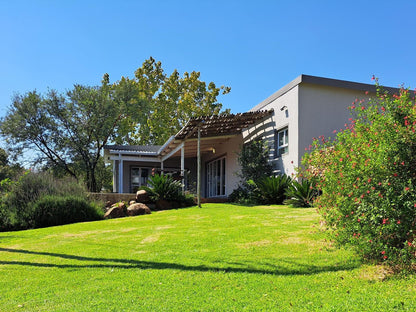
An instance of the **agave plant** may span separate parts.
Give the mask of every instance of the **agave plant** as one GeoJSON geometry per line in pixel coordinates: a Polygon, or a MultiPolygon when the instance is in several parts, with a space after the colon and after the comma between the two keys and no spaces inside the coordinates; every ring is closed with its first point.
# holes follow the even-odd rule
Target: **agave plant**
{"type": "Polygon", "coordinates": [[[159,200],[174,201],[182,199],[181,188],[181,181],[176,181],[170,176],[162,174],[160,175],[157,174],[149,178],[148,183],[149,186],[142,186],[141,188],[147,191],[151,199],[155,202],[159,200]]]}
{"type": "Polygon", "coordinates": [[[306,180],[300,181],[302,182],[293,181],[291,185],[288,188],[286,194],[287,198],[284,202],[284,204],[290,205],[294,207],[311,207],[313,203],[314,198],[318,195],[318,191],[314,188],[312,182],[306,180]]]}
{"type": "Polygon", "coordinates": [[[282,204],[285,198],[285,193],[292,181],[290,177],[286,175],[280,175],[273,177],[267,177],[263,178],[256,182],[250,180],[248,183],[255,186],[255,192],[257,200],[261,203],[266,204],[282,204]]]}

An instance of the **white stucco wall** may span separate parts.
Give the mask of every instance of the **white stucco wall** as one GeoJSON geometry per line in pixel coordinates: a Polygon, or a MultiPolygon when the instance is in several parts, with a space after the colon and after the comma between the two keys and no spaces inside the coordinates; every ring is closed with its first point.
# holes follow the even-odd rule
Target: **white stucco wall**
{"type": "Polygon", "coordinates": [[[299,90],[299,117],[298,160],[299,164],[301,158],[305,152],[305,148],[309,148],[309,146],[312,142],[314,137],[317,138],[322,135],[326,138],[330,137],[334,139],[335,135],[333,131],[343,129],[351,116],[348,108],[356,98],[361,99],[369,98],[366,96],[364,91],[304,83],[301,83],[299,90]]]}
{"type": "Polygon", "coordinates": [[[280,174],[284,173],[291,176],[295,172],[294,168],[298,165],[298,120],[299,116],[298,109],[298,99],[299,87],[295,86],[260,109],[265,110],[273,109],[274,111],[271,122],[267,120],[263,123],[249,129],[243,132],[244,140],[248,141],[257,137],[261,137],[266,140],[270,149],[270,161],[272,162],[273,168],[275,174],[280,174]],[[278,156],[275,150],[276,131],[286,128],[288,128],[289,146],[288,153],[278,156]],[[285,106],[286,108],[282,110],[285,106]]]}
{"type": "Polygon", "coordinates": [[[301,159],[305,152],[305,148],[308,148],[312,142],[314,137],[317,138],[322,135],[327,138],[336,136],[333,131],[342,129],[350,117],[348,108],[355,99],[368,99],[364,91],[352,89],[307,83],[302,83],[294,85],[278,96],[271,96],[270,102],[261,107],[262,110],[274,109],[274,113],[271,124],[263,128],[261,124],[243,132],[246,141],[259,136],[267,141],[271,150],[270,159],[274,168],[275,174],[282,173],[289,175],[295,175],[295,168],[301,166],[301,159]],[[289,145],[289,149],[288,153],[276,157],[275,148],[277,131],[288,127],[289,145]]]}
{"type": "Polygon", "coordinates": [[[232,192],[238,185],[239,179],[236,174],[239,171],[240,167],[238,163],[238,156],[237,154],[240,150],[243,143],[243,139],[241,135],[237,136],[229,139],[225,142],[221,144],[215,144],[215,154],[210,152],[202,155],[202,172],[203,172],[201,184],[201,192],[205,197],[206,191],[206,167],[207,163],[214,160],[225,156],[226,158],[225,170],[226,174],[225,181],[226,187],[225,192],[228,197],[232,192]]]}

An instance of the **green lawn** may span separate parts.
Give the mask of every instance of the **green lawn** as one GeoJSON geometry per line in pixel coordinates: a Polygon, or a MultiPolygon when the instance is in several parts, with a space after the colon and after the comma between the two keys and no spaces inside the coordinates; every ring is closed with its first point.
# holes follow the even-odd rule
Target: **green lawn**
{"type": "Polygon", "coordinates": [[[313,209],[291,209],[284,206],[266,206],[246,207],[227,204],[205,204],[202,209],[194,208],[157,212],[150,215],[17,232],[0,233],[0,311],[416,311],[416,276],[386,276],[382,267],[363,265],[352,252],[332,248],[319,229],[318,216],[313,209]]]}

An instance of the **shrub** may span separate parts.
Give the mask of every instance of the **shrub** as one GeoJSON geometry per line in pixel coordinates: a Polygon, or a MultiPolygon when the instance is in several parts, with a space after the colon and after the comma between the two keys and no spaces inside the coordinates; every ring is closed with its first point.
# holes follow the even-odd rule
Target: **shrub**
{"type": "Polygon", "coordinates": [[[288,187],[286,194],[287,199],[284,200],[284,204],[290,205],[293,207],[311,207],[314,199],[318,194],[317,190],[313,186],[313,182],[306,180],[302,180],[301,182],[293,181],[288,187]]]}
{"type": "Polygon", "coordinates": [[[281,175],[273,177],[267,177],[263,178],[256,182],[252,180],[248,182],[255,187],[254,192],[254,197],[257,202],[263,204],[282,204],[285,198],[286,198],[285,194],[288,188],[292,181],[290,177],[286,175],[281,175]]]}
{"type": "Polygon", "coordinates": [[[32,218],[35,228],[67,224],[78,222],[91,221],[99,220],[103,218],[103,210],[97,205],[88,201],[84,198],[72,196],[67,196],[45,195],[33,205],[33,214],[32,218]]]}
{"type": "Polygon", "coordinates": [[[349,124],[338,132],[335,140],[327,140],[322,137],[313,143],[311,152],[304,156],[303,163],[306,168],[305,176],[315,181],[317,187],[323,191],[316,203],[319,211],[334,235],[334,239],[339,243],[352,245],[364,258],[404,265],[408,265],[415,262],[416,241],[416,166],[416,108],[413,95],[408,90],[402,89],[399,94],[391,95],[381,89],[377,84],[377,96],[367,102],[355,100],[350,108],[353,114],[349,124]]]}
{"type": "Polygon", "coordinates": [[[148,183],[149,186],[142,186],[141,188],[145,190],[149,193],[149,197],[154,201],[162,200],[171,201],[176,201],[181,202],[184,198],[181,192],[182,188],[181,187],[181,181],[176,181],[170,176],[162,174],[157,174],[149,178],[148,183]]]}
{"type": "Polygon", "coordinates": [[[256,199],[254,195],[255,185],[247,183],[242,183],[235,189],[234,189],[232,193],[228,196],[228,200],[231,202],[242,204],[250,205],[251,204],[255,204],[257,199],[256,199]]]}
{"type": "Polygon", "coordinates": [[[238,174],[243,183],[250,180],[257,181],[261,179],[272,175],[272,167],[269,161],[269,150],[265,144],[262,140],[254,140],[250,142],[243,145],[241,151],[238,155],[238,163],[240,164],[241,170],[238,174]]]}
{"type": "Polygon", "coordinates": [[[1,201],[4,212],[2,216],[7,216],[8,224],[9,228],[18,229],[26,229],[34,226],[33,211],[35,203],[41,198],[47,195],[56,195],[63,196],[72,195],[87,200],[87,194],[84,187],[74,180],[69,178],[63,179],[54,178],[51,174],[45,172],[37,173],[28,171],[19,177],[17,181],[2,181],[1,185],[4,190],[1,201]]]}

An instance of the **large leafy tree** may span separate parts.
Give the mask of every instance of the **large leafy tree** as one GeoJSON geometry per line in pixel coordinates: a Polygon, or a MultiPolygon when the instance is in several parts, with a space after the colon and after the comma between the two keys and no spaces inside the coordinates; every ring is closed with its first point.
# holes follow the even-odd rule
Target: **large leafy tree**
{"type": "Polygon", "coordinates": [[[113,86],[109,85],[109,76],[105,74],[100,87],[93,87],[76,85],[64,94],[59,94],[53,90],[43,96],[35,91],[16,96],[8,113],[1,123],[0,128],[2,134],[15,151],[24,151],[30,149],[38,152],[36,161],[47,161],[56,168],[60,168],[70,175],[78,179],[82,177],[84,178],[90,191],[97,191],[96,171],[101,155],[102,150],[114,134],[115,129],[121,124],[124,109],[112,95],[113,86]]]}
{"type": "Polygon", "coordinates": [[[8,154],[4,149],[0,148],[0,181],[7,178],[12,178],[20,172],[21,172],[22,168],[20,164],[11,162],[8,154]]]}
{"type": "Polygon", "coordinates": [[[84,179],[90,191],[98,191],[102,183],[97,180],[97,173],[104,172],[101,156],[104,146],[111,142],[123,144],[161,144],[178,131],[191,116],[219,114],[223,105],[217,102],[217,97],[220,93],[227,94],[230,89],[226,87],[217,88],[213,82],[208,84],[199,80],[200,74],[197,72],[187,73],[181,78],[176,70],[169,76],[164,74],[161,64],[150,57],[136,72],[134,79],[124,78],[110,85],[108,73],[104,75],[101,85],[96,87],[77,85],[62,95],[52,89],[44,96],[35,91],[21,95],[16,95],[7,115],[0,121],[0,131],[15,153],[33,150],[37,152],[32,160],[42,163],[56,172],[64,172],[78,179],[84,179]]]}
{"type": "MultiPolygon", "coordinates": [[[[143,144],[162,144],[171,136],[177,133],[191,117],[197,116],[214,115],[221,113],[222,108],[222,104],[216,100],[220,94],[226,94],[230,92],[230,87],[217,87],[214,82],[207,83],[200,80],[200,73],[194,71],[190,73],[186,72],[181,77],[176,69],[169,75],[165,74],[161,63],[151,57],[136,70],[134,79],[122,78],[118,85],[118,92],[133,95],[130,99],[133,103],[140,101],[144,102],[146,107],[139,116],[131,120],[129,131],[125,132],[125,136],[118,135],[117,140],[118,143],[143,144]]],[[[223,113],[227,113],[230,111],[226,109],[223,113]]],[[[124,126],[129,127],[128,123],[124,126]]]]}

